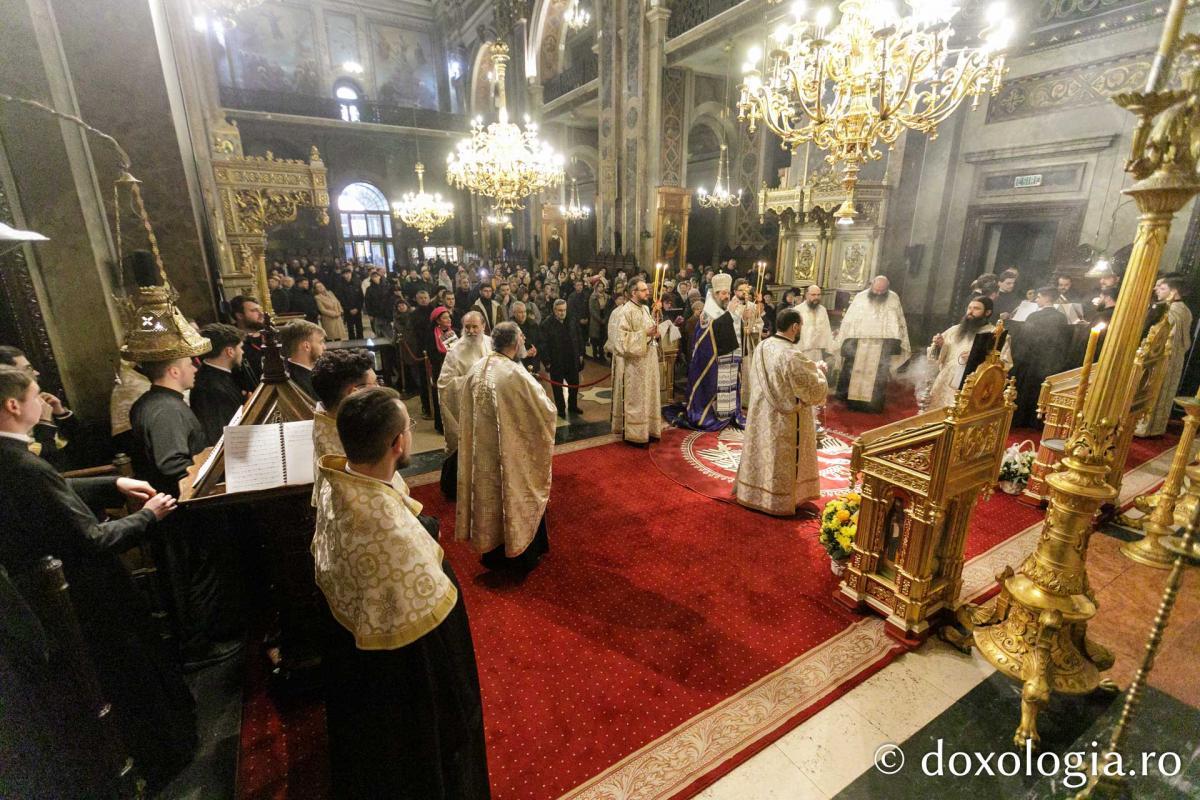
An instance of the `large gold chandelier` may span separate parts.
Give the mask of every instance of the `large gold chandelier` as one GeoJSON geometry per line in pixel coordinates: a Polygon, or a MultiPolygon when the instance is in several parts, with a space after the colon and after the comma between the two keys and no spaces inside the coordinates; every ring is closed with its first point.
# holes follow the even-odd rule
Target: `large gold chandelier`
{"type": "Polygon", "coordinates": [[[429,195],[425,192],[423,183],[424,165],[419,161],[414,165],[418,180],[418,193],[407,192],[401,200],[393,203],[393,214],[405,224],[418,230],[427,242],[431,232],[455,216],[453,203],[443,200],[440,194],[429,195]]]}
{"type": "Polygon", "coordinates": [[[951,47],[954,31],[950,22],[959,10],[952,0],[906,0],[912,13],[901,18],[891,0],[842,0],[838,24],[830,29],[833,13],[827,6],[819,10],[811,23],[806,18],[804,0],[796,0],[792,7],[793,20],[780,22],[761,68],[763,54],[757,46],[750,51],[738,105],[739,117],[753,132],[760,120],[792,149],[809,140],[826,151],[830,164],[842,163],[847,199],[835,214],[848,219],[854,216],[853,193],[862,164],[882,157],[877,144],[892,145],[905,128],[936,136],[937,127],[969,96],[975,107],[981,94],[998,92],[1004,70],[1004,50],[1014,29],[1001,2],[989,7],[980,47],[951,47]]]}
{"type": "Polygon", "coordinates": [[[560,212],[564,219],[572,222],[581,221],[588,218],[591,214],[589,207],[585,206],[580,203],[578,192],[577,181],[573,176],[571,179],[571,189],[567,205],[560,206],[560,212]]]}
{"type": "Polygon", "coordinates": [[[509,122],[505,94],[505,73],[509,52],[506,44],[498,42],[491,46],[495,69],[494,76],[498,93],[498,121],[484,126],[481,116],[474,121],[470,138],[460,142],[456,151],[448,157],[448,180],[452,185],[465,188],[476,194],[492,198],[495,211],[508,211],[523,208],[522,199],[530,195],[561,184],[564,176],[564,158],[537,137],[537,125],[526,120],[525,130],[509,122]]]}

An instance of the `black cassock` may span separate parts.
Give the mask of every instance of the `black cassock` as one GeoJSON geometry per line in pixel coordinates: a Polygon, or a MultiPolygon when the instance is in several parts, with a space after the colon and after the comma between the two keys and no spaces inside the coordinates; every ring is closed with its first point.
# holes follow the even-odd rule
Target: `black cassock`
{"type": "MultiPolygon", "coordinates": [[[[228,573],[232,571],[222,516],[181,508],[163,521],[163,532],[154,551],[161,573],[165,573],[169,586],[176,624],[185,661],[203,654],[213,642],[235,637],[239,631],[233,580],[220,578],[218,571],[228,573]]],[[[132,432],[139,445],[131,455],[136,475],[152,484],[159,491],[178,497],[180,484],[195,456],[206,447],[204,429],[179,392],[155,385],[134,403],[130,412],[132,432]]]]}
{"type": "MultiPolygon", "coordinates": [[[[0,564],[14,577],[27,571],[48,554],[62,561],[74,610],[106,700],[111,702],[119,731],[138,768],[153,789],[159,787],[189,761],[196,746],[196,724],[193,700],[171,655],[166,650],[146,605],[116,555],[136,542],[154,522],[153,514],[145,509],[116,521],[100,523],[89,507],[118,506],[122,499],[116,489],[116,478],[63,479],[48,463],[28,452],[24,442],[0,436],[0,564]]],[[[70,730],[57,732],[69,743],[74,735],[70,730]]],[[[40,682],[34,673],[23,670],[34,686],[40,682]]],[[[12,786],[12,797],[31,796],[12,786]]],[[[4,615],[16,610],[5,602],[4,615]]],[[[4,660],[14,663],[7,652],[4,660]]]]}
{"type": "Polygon", "coordinates": [[[291,380],[311,399],[315,402],[316,396],[312,380],[312,370],[302,365],[288,360],[287,367],[291,380]]]}
{"type": "Polygon", "coordinates": [[[1052,306],[1031,313],[1024,322],[1012,324],[1011,352],[1014,364],[1012,373],[1016,380],[1017,396],[1017,408],[1012,421],[1012,427],[1038,428],[1036,412],[1038,398],[1042,384],[1047,377],[1063,370],[1069,359],[1071,328],[1065,315],[1052,306]]]}
{"type": "Polygon", "coordinates": [[[231,372],[212,366],[207,363],[202,363],[190,394],[190,404],[193,412],[203,428],[206,445],[215,445],[222,435],[223,429],[241,406],[245,399],[237,377],[231,372]]]}
{"type": "Polygon", "coordinates": [[[443,569],[460,594],[457,604],[438,627],[407,646],[389,650],[359,650],[352,635],[324,608],[326,639],[322,662],[325,678],[326,719],[329,733],[332,793],[335,798],[361,800],[482,800],[490,797],[477,666],[462,591],[449,563],[443,560],[443,569]]]}

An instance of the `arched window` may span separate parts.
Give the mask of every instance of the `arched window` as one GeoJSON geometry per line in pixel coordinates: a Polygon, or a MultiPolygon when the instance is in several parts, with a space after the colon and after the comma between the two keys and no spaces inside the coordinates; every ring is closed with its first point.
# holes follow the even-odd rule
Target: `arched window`
{"type": "Polygon", "coordinates": [[[359,102],[361,98],[358,88],[351,81],[338,81],[334,87],[334,95],[339,104],[341,118],[345,121],[356,122],[360,121],[359,102]]]}
{"type": "Polygon", "coordinates": [[[347,185],[340,194],[337,201],[343,250],[346,258],[357,258],[364,262],[387,267],[390,271],[395,258],[390,207],[382,190],[368,183],[358,182],[347,185]]]}

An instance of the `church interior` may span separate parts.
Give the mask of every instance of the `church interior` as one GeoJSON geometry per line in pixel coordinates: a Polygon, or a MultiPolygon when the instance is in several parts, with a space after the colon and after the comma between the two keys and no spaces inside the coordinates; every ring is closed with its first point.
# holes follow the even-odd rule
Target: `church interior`
{"type": "Polygon", "coordinates": [[[1200,347],[1200,7],[1181,0],[0,0],[0,592],[0,795],[6,798],[660,800],[1200,797],[1200,347]]]}

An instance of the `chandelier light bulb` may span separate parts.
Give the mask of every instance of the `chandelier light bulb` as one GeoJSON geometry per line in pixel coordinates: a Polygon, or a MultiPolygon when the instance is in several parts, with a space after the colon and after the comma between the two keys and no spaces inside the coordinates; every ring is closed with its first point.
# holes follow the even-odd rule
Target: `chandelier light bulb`
{"type": "Polygon", "coordinates": [[[995,2],[988,6],[986,13],[986,21],[989,26],[996,25],[1004,21],[1007,15],[1007,11],[1005,3],[1001,2],[995,2]]]}
{"type": "Polygon", "coordinates": [[[822,33],[826,29],[832,20],[833,14],[832,8],[828,6],[823,6],[816,12],[815,21],[818,28],[822,33]]]}
{"type": "Polygon", "coordinates": [[[760,47],[754,44],[749,50],[747,54],[747,59],[749,63],[756,65],[758,64],[762,57],[762,51],[760,47]]]}
{"type": "Polygon", "coordinates": [[[791,5],[791,13],[796,21],[798,22],[802,21],[807,11],[807,6],[804,0],[795,0],[791,5]]]}

